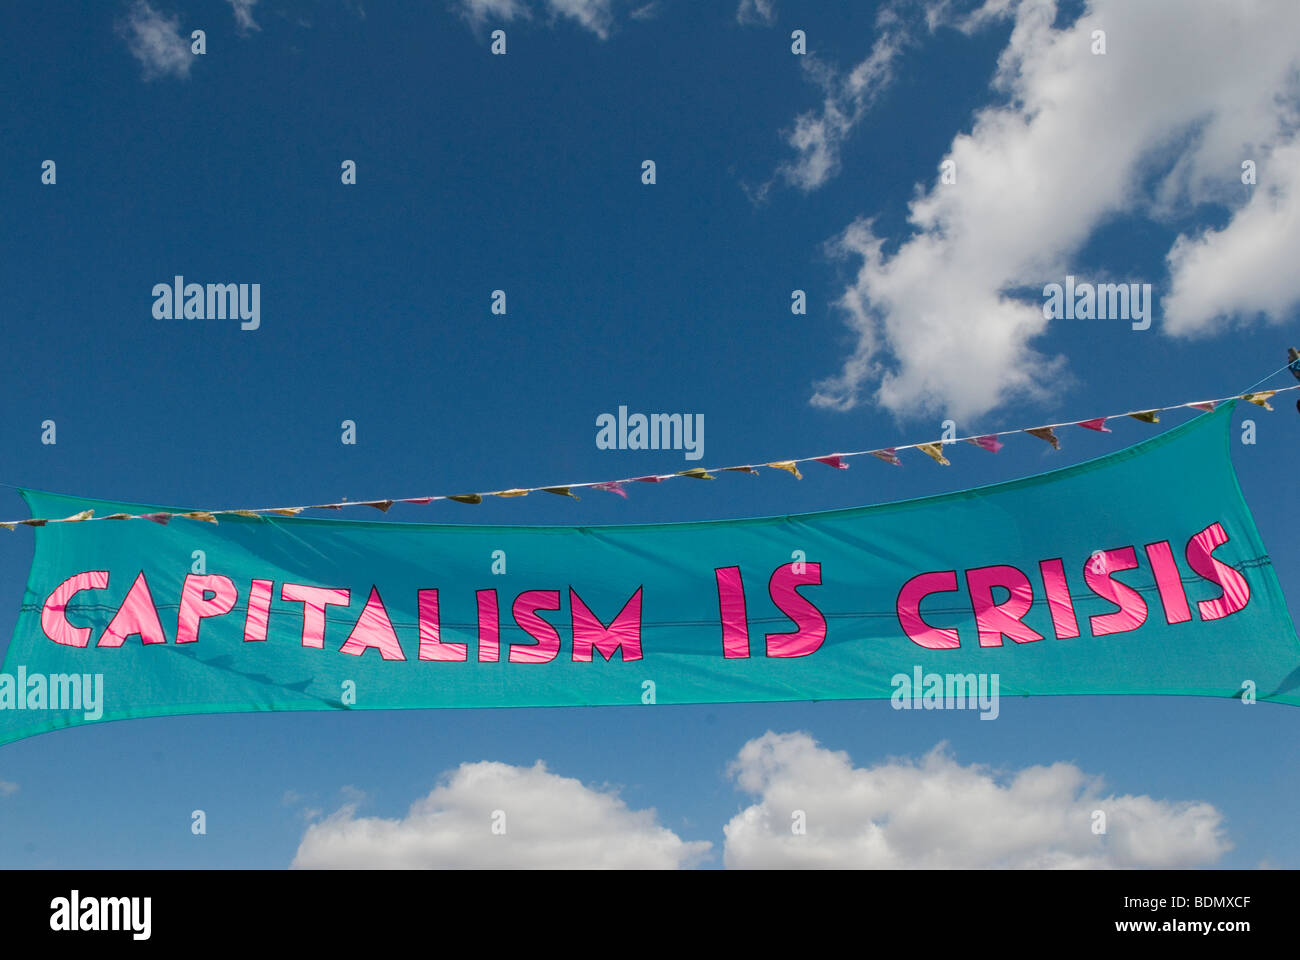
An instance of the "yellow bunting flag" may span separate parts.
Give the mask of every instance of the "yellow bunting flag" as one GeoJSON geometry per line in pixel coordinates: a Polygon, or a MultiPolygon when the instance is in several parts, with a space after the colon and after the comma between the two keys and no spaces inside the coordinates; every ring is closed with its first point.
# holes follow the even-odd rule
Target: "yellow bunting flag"
{"type": "Polygon", "coordinates": [[[690,468],[690,469],[678,472],[676,475],[701,479],[716,479],[703,468],[690,468]]]}
{"type": "Polygon", "coordinates": [[[915,448],[929,456],[941,465],[947,466],[951,463],[943,454],[940,444],[932,442],[932,443],[917,444],[915,448]]]}
{"type": "Polygon", "coordinates": [[[759,472],[751,466],[734,466],[721,468],[725,471],[738,472],[749,474],[758,475],[759,472]]]}
{"type": "Polygon", "coordinates": [[[295,516],[306,508],[300,507],[291,507],[289,508],[281,508],[271,509],[269,512],[274,514],[288,516],[295,516]]]}
{"type": "Polygon", "coordinates": [[[462,503],[471,504],[481,504],[483,498],[478,494],[470,494],[466,495],[449,495],[447,499],[462,503]]]}
{"type": "Polygon", "coordinates": [[[576,500],[581,499],[574,494],[568,486],[560,486],[558,487],[552,487],[540,488],[545,492],[551,493],[557,495],[569,497],[576,500]]]}
{"type": "Polygon", "coordinates": [[[1276,390],[1257,392],[1244,394],[1241,398],[1251,403],[1270,411],[1274,410],[1268,402],[1268,399],[1275,395],[1276,390]]]}
{"type": "Polygon", "coordinates": [[[791,474],[797,479],[802,479],[802,475],[795,461],[792,460],[788,461],[777,461],[768,463],[767,466],[785,471],[791,474]]]}
{"type": "Polygon", "coordinates": [[[187,518],[198,521],[214,523],[218,523],[215,515],[209,512],[201,511],[193,511],[179,514],[177,515],[187,518]]]}
{"type": "Polygon", "coordinates": [[[1041,439],[1051,444],[1054,450],[1060,450],[1060,445],[1059,440],[1056,436],[1052,427],[1039,427],[1037,428],[1026,428],[1025,432],[1041,439]]]}
{"type": "Polygon", "coordinates": [[[94,516],[94,511],[88,509],[65,518],[63,518],[63,522],[77,522],[87,520],[94,516]]]}
{"type": "Polygon", "coordinates": [[[1150,423],[1155,423],[1159,422],[1159,410],[1150,410],[1146,411],[1129,413],[1128,416],[1143,422],[1150,423]]]}
{"type": "Polygon", "coordinates": [[[16,523],[12,522],[0,522],[0,526],[1,526],[13,532],[16,528],[16,523]]]}
{"type": "MultiPolygon", "coordinates": [[[[234,509],[236,510],[221,511],[222,514],[227,514],[250,518],[259,518],[261,515],[253,511],[244,509],[234,509]]],[[[310,509],[320,509],[315,507],[314,507],[310,509]]]]}
{"type": "Polygon", "coordinates": [[[511,498],[509,497],[520,497],[525,496],[531,491],[523,488],[515,488],[511,489],[493,492],[492,496],[511,498]]]}
{"type": "Polygon", "coordinates": [[[128,513],[115,513],[104,517],[103,519],[116,520],[132,519],[132,515],[128,513]]]}

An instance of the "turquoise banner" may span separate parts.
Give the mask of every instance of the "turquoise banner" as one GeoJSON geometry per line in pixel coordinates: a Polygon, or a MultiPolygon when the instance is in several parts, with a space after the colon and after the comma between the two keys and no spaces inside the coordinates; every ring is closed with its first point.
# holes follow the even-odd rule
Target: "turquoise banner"
{"type": "MultiPolygon", "coordinates": [[[[178,518],[165,525],[141,519],[51,524],[35,529],[35,554],[22,608],[0,675],[0,743],[84,722],[167,715],[252,711],[587,705],[883,698],[911,708],[935,674],[1003,694],[1187,694],[1300,703],[1300,647],[1266,551],[1239,489],[1228,453],[1231,404],[1136,446],[1056,472],[953,494],[876,506],[785,517],[677,524],[575,527],[508,527],[223,516],[218,524],[178,518]]],[[[166,510],[24,490],[22,494],[36,517],[166,510]]]]}

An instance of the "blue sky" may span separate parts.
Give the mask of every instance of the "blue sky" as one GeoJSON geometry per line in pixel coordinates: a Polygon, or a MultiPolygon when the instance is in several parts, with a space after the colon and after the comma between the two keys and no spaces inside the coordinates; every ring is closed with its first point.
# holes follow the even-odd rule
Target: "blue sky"
{"type": "MultiPolygon", "coordinates": [[[[589,0],[455,0],[416,3],[159,2],[19,6],[0,40],[6,119],[0,145],[0,252],[7,373],[0,387],[0,482],[110,499],[218,507],[412,496],[666,472],[688,466],[679,452],[598,450],[595,417],[618,409],[704,414],[706,465],[776,459],[934,439],[949,416],[963,435],[1235,394],[1280,366],[1295,341],[1300,282],[1283,265],[1297,238],[1295,50],[1286,49],[1285,5],[1218,25],[1213,5],[1154,4],[1141,16],[1117,2],[824,4],[589,0]],[[1158,303],[1150,330],[1124,320],[1042,320],[1040,288],[1067,275],[1151,283],[1158,303]],[[179,274],[198,282],[260,282],[262,324],[153,318],[151,287],[179,274]],[[1108,53],[1085,51],[1095,21],[1108,29],[1108,53]],[[937,184],[944,157],[957,158],[957,185],[937,184]],[[487,52],[494,28],[507,30],[507,55],[487,52]],[[1258,162],[1258,185],[1241,184],[1241,159],[1258,162]],[[206,54],[187,53],[192,29],[206,31],[206,54]],[[338,442],[343,419],[356,421],[357,445],[338,442]],[[807,32],[808,55],[791,54],[792,30],[807,32]],[[793,289],[807,291],[807,315],[790,313],[793,289]],[[507,315],[491,314],[492,290],[507,291],[507,315]],[[357,184],[340,183],[342,161],[357,162],[357,184]],[[40,443],[44,420],[57,423],[57,444],[40,443]],[[53,159],[58,182],[41,184],[41,162],[53,159]],[[640,181],[645,159],[656,162],[656,184],[640,181]]],[[[1100,795],[1154,798],[1154,819],[1180,823],[1191,803],[1212,805],[1223,842],[1172,849],[1150,865],[1299,866],[1297,712],[1281,706],[1156,697],[1007,700],[992,724],[973,714],[894,712],[887,702],[197,717],[96,724],[0,748],[0,863],[10,866],[289,866],[309,826],[331,815],[398,818],[461,763],[534,764],[618,796],[687,842],[712,844],[689,862],[722,866],[727,822],[760,800],[743,788],[742,746],[770,732],[811,737],[767,741],[815,759],[846,750],[855,767],[889,770],[946,742],[953,767],[934,761],[934,782],[959,785],[974,764],[1003,784],[1032,765],[1068,764],[1105,781],[1100,795]],[[190,833],[193,809],[207,811],[207,835],[190,833]]],[[[394,508],[398,521],[591,524],[741,517],[829,509],[949,491],[1049,470],[1111,451],[1161,429],[1126,420],[1106,435],[1070,430],[1059,453],[1030,438],[1012,438],[998,455],[958,451],[951,468],[856,461],[851,469],[646,486],[631,493],[394,508]]],[[[1300,555],[1295,536],[1295,404],[1286,399],[1272,415],[1251,408],[1258,442],[1233,445],[1240,480],[1296,616],[1300,555]]],[[[16,617],[32,549],[30,530],[0,539],[0,609],[16,617]]],[[[25,516],[16,491],[0,487],[0,515],[25,516]]]]}

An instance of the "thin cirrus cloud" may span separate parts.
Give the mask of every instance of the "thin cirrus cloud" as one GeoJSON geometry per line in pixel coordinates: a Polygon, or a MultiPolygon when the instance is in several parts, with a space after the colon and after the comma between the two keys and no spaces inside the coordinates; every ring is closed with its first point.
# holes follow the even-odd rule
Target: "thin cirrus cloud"
{"type": "Polygon", "coordinates": [[[403,818],[358,817],[355,799],[330,816],[307,827],[292,865],[301,868],[589,868],[666,869],[693,866],[711,850],[710,842],[687,842],[659,823],[654,810],[631,810],[616,793],[590,788],[575,779],[557,776],[540,761],[530,768],[495,762],[466,763],[448,774],[428,795],[416,801],[403,818]]]}
{"type": "MultiPolygon", "coordinates": [[[[459,0],[458,7],[463,16],[477,26],[488,22],[509,23],[516,19],[531,20],[534,6],[552,16],[564,17],[574,21],[603,40],[608,38],[614,19],[610,0],[545,0],[531,5],[527,0],[459,0]]],[[[640,11],[651,12],[642,7],[640,11]]]]}
{"type": "MultiPolygon", "coordinates": [[[[744,744],[728,770],[740,790],[757,798],[724,825],[724,863],[729,868],[1181,867],[1213,864],[1230,848],[1218,809],[1205,802],[1178,802],[1104,792],[1101,781],[1066,763],[1028,767],[1001,777],[978,765],[960,765],[941,744],[919,761],[893,760],[869,768],[855,767],[846,754],[823,749],[808,733],[767,733],[744,744]],[[1105,814],[1105,832],[1093,831],[1098,809],[1105,814]],[[802,831],[794,831],[792,815],[802,817],[802,831]]],[[[713,847],[708,841],[686,841],[658,822],[654,810],[632,810],[614,793],[551,773],[541,761],[531,767],[492,762],[466,763],[445,775],[437,787],[399,818],[358,817],[359,791],[339,811],[306,827],[292,864],[300,868],[685,868],[700,865],[713,847]]]]}
{"type": "MultiPolygon", "coordinates": [[[[1167,254],[1168,280],[1160,327],[1173,336],[1207,335],[1260,315],[1279,323],[1300,303],[1300,276],[1283,258],[1300,240],[1300,176],[1297,172],[1297,118],[1300,113],[1300,4],[1273,0],[1227,5],[1211,0],[1091,0],[1074,22],[1056,27],[1058,8],[1052,0],[993,0],[956,20],[948,3],[929,3],[924,21],[932,29],[945,23],[967,32],[1009,16],[1012,28],[992,83],[997,102],[976,112],[969,133],[958,133],[908,207],[910,234],[889,254],[870,217],[858,217],[832,241],[831,248],[858,264],[855,278],[836,300],[857,340],[839,372],[815,384],[812,404],[843,411],[871,399],[900,417],[939,413],[968,419],[1020,398],[1043,399],[1065,373],[1065,358],[1044,355],[1034,345],[1048,330],[1040,303],[1015,298],[1010,291],[1061,280],[1098,227],[1113,216],[1139,214],[1159,223],[1196,215],[1208,203],[1231,212],[1226,227],[1178,235],[1167,254]],[[1243,197],[1241,163],[1254,159],[1260,182],[1243,197]],[[958,182],[939,183],[938,166],[951,159],[958,182]],[[1096,30],[1106,31],[1107,53],[1091,52],[1096,30]],[[960,356],[958,368],[937,360],[960,356]]],[[[882,90],[900,53],[914,35],[884,30],[869,56],[845,78],[823,69],[824,108],[798,119],[790,139],[800,155],[788,165],[787,180],[813,190],[835,173],[846,137],[865,116],[854,73],[878,78],[862,89],[882,90]]]]}
{"type": "Polygon", "coordinates": [[[725,825],[724,862],[728,868],[1171,868],[1213,865],[1229,848],[1219,811],[1208,803],[1159,801],[1146,796],[1106,794],[1100,780],[1067,763],[1027,767],[1003,778],[978,765],[960,765],[941,744],[918,761],[892,760],[870,767],[855,767],[846,753],[824,749],[805,733],[768,733],[745,744],[730,770],[739,788],[758,797],[725,825]],[[1104,825],[1105,832],[1094,832],[1094,824],[1104,825]]]}
{"type": "Polygon", "coordinates": [[[125,17],[116,24],[117,33],[125,39],[129,51],[141,65],[145,81],[166,77],[188,78],[194,60],[188,37],[181,34],[179,15],[169,16],[157,10],[146,0],[135,0],[128,9],[125,17]]]}
{"type": "MultiPolygon", "coordinates": [[[[757,190],[758,198],[764,197],[778,178],[807,193],[828,183],[841,170],[841,155],[846,141],[894,81],[897,66],[905,51],[918,43],[921,37],[942,27],[951,27],[969,35],[998,16],[1010,0],[989,0],[973,12],[955,13],[949,0],[891,0],[879,8],[875,20],[876,37],[866,57],[844,73],[810,52],[800,59],[807,78],[822,91],[822,105],[799,114],[782,135],[797,156],[779,165],[773,178],[757,190]]],[[[741,23],[772,23],[776,14],[771,0],[743,0],[737,15],[741,23]]]]}
{"type": "Polygon", "coordinates": [[[242,34],[255,30],[260,30],[260,26],[255,21],[252,15],[252,9],[259,0],[227,0],[231,7],[235,18],[237,27],[242,34]]]}
{"type": "Polygon", "coordinates": [[[753,24],[769,26],[775,22],[776,13],[775,8],[775,0],[741,0],[735,17],[740,24],[753,24]]]}

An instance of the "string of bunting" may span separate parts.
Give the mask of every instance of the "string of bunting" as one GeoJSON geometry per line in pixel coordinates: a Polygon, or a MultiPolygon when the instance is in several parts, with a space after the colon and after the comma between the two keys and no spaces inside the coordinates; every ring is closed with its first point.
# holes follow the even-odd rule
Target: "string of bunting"
{"type": "Polygon", "coordinates": [[[999,438],[1024,432],[1061,449],[1056,430],[1074,426],[1105,433],[1111,432],[1106,422],[1128,417],[1146,423],[1158,423],[1161,413],[1182,409],[1213,411],[1218,404],[1238,398],[1271,411],[1270,399],[1279,393],[1300,389],[1300,385],[1246,393],[1214,400],[1189,402],[1163,407],[972,436],[915,443],[877,449],[712,468],[694,468],[667,474],[656,474],[620,479],[535,487],[524,487],[478,493],[343,502],[303,506],[161,512],[142,514],[118,513],[96,517],[91,509],[66,517],[0,521],[0,526],[12,531],[18,526],[38,527],[53,523],[144,519],[164,525],[176,517],[216,524],[222,515],[255,518],[267,516],[294,516],[306,510],[336,510],[363,505],[385,512],[396,503],[423,505],[442,500],[478,505],[487,497],[516,498],[540,491],[579,500],[573,490],[589,488],[627,497],[625,486],[631,483],[658,483],[680,477],[713,480],[715,472],[735,472],[758,475],[760,466],[780,470],[802,479],[800,464],[815,462],[840,470],[848,470],[850,458],[870,456],[897,467],[903,464],[899,454],[907,450],[917,450],[944,467],[950,465],[943,448],[964,442],[995,454],[1005,445],[999,438]]]}

